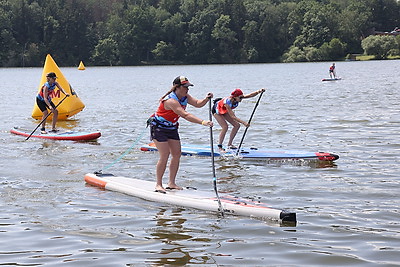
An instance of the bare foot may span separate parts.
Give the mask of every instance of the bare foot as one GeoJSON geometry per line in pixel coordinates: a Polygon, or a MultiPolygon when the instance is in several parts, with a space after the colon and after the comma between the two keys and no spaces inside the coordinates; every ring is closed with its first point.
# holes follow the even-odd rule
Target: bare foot
{"type": "Polygon", "coordinates": [[[156,193],[157,192],[165,193],[166,191],[164,187],[160,186],[156,186],[155,189],[156,193]]]}
{"type": "Polygon", "coordinates": [[[169,184],[167,188],[166,186],[166,189],[170,189],[183,190],[183,188],[175,184],[170,184],[172,185],[169,184]]]}

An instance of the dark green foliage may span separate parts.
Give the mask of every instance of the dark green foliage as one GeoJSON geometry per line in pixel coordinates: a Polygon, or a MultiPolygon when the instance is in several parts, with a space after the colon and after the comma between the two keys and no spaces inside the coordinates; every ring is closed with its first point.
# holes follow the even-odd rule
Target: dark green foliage
{"type": "Polygon", "coordinates": [[[362,46],[366,54],[370,55],[374,55],[376,59],[384,59],[388,57],[391,53],[397,53],[398,55],[398,43],[396,42],[396,38],[393,36],[369,36],[362,41],[362,46]]]}
{"type": "Polygon", "coordinates": [[[335,60],[344,58],[345,54],[379,50],[380,46],[390,47],[389,52],[380,52],[379,58],[397,54],[400,49],[388,46],[386,42],[366,42],[362,48],[361,41],[375,31],[390,31],[400,26],[400,2],[395,0],[220,0],[13,0],[0,0],[0,66],[41,66],[46,54],[50,53],[61,66],[77,66],[81,59],[88,65],[181,64],[227,63],[312,61],[335,60]]]}

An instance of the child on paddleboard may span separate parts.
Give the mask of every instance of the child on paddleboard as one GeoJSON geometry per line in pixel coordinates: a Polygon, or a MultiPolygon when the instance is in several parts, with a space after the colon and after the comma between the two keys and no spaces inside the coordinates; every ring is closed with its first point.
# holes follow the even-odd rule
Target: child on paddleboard
{"type": "Polygon", "coordinates": [[[189,86],[193,86],[185,76],[179,76],[174,79],[172,88],[161,98],[158,109],[149,119],[151,139],[155,144],[159,153],[159,159],[156,168],[156,185],[155,190],[164,194],[166,189],[177,189],[181,191],[182,187],[178,186],[175,181],[179,166],[181,154],[181,144],[178,129],[178,119],[181,117],[190,122],[200,124],[204,126],[212,127],[213,123],[208,120],[203,120],[186,111],[187,103],[197,108],[201,108],[213,97],[213,93],[208,93],[205,99],[199,100],[193,97],[189,93],[189,86]],[[162,180],[170,154],[171,158],[169,169],[169,182],[166,188],[163,187],[162,180]]]}
{"type": "Polygon", "coordinates": [[[46,129],[45,131],[46,118],[49,112],[48,109],[53,113],[52,126],[52,130],[49,132],[57,132],[56,124],[58,117],[58,111],[54,103],[52,102],[51,97],[52,93],[56,87],[59,88],[62,93],[68,97],[69,96],[59,84],[56,80],[57,76],[54,72],[51,72],[46,75],[47,81],[42,87],[40,91],[36,97],[36,102],[39,108],[43,114],[41,126],[41,134],[47,134],[46,129]]]}
{"type": "Polygon", "coordinates": [[[219,140],[218,147],[221,152],[225,151],[222,145],[226,134],[228,130],[228,122],[233,126],[228,143],[228,148],[233,149],[237,148],[232,144],[235,137],[240,127],[240,123],[247,127],[251,126],[248,123],[238,118],[233,111],[239,104],[244,98],[250,98],[255,96],[266,90],[264,88],[245,95],[244,95],[241,89],[235,89],[229,97],[222,98],[218,98],[214,100],[214,105],[212,109],[212,112],[217,121],[222,128],[219,136],[219,140]]]}

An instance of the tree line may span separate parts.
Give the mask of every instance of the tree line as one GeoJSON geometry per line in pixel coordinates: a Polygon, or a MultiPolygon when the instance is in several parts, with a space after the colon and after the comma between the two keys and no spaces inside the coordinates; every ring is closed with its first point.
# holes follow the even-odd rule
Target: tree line
{"type": "MultiPolygon", "coordinates": [[[[394,0],[0,0],[0,66],[42,66],[46,54],[51,54],[62,66],[76,66],[81,59],[88,65],[190,64],[231,63],[252,63],[336,60],[343,58],[350,53],[363,53],[373,43],[376,47],[376,41],[361,42],[376,30],[389,31],[400,25],[400,1],[394,0]]],[[[381,59],[390,54],[400,54],[400,39],[390,36],[390,52],[380,52],[381,59]]]]}

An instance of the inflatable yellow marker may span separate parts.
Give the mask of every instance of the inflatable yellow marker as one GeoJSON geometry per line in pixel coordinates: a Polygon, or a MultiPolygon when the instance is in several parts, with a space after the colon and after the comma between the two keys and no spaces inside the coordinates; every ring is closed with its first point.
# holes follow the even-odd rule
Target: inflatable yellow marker
{"type": "MultiPolygon", "coordinates": [[[[59,68],[49,53],[46,57],[38,92],[40,92],[43,85],[47,80],[45,75],[50,72],[54,72],[57,77],[57,81],[61,86],[70,96],[66,98],[58,108],[57,108],[59,113],[58,120],[65,120],[83,110],[85,106],[64,76],[59,68]]],[[[56,88],[51,95],[53,103],[56,105],[65,97],[63,93],[57,88],[56,88]]],[[[38,107],[35,98],[35,103],[33,108],[32,115],[33,119],[41,120],[43,114],[38,107]]],[[[50,120],[52,118],[52,114],[49,117],[50,120]]]]}
{"type": "Polygon", "coordinates": [[[78,67],[78,70],[85,70],[85,67],[82,61],[80,61],[80,63],[78,67]]]}

